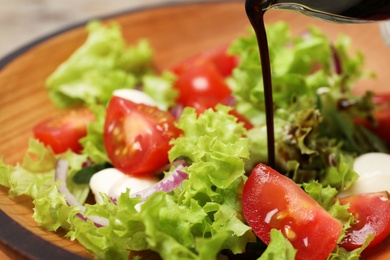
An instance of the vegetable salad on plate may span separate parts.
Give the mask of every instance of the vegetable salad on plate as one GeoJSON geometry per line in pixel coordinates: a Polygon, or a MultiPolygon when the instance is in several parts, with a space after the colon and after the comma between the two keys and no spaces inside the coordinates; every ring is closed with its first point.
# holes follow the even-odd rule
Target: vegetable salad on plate
{"type": "Polygon", "coordinates": [[[153,49],[146,38],[129,47],[123,38],[119,26],[93,21],[88,24],[89,35],[85,43],[55,70],[46,81],[47,92],[53,103],[64,111],[56,117],[44,119],[35,126],[24,161],[14,167],[0,162],[0,184],[9,188],[9,196],[29,195],[34,201],[34,220],[49,231],[66,230],[68,239],[76,240],[98,259],[128,259],[132,251],[154,251],[164,259],[214,259],[241,256],[246,259],[357,259],[368,248],[374,248],[390,235],[389,168],[390,95],[367,92],[361,96],[354,95],[352,90],[356,81],[374,74],[363,70],[364,57],[362,53],[349,53],[350,40],[344,36],[332,43],[317,27],[309,27],[305,35],[293,36],[287,24],[280,22],[268,25],[267,30],[273,76],[276,165],[273,169],[267,166],[267,141],[262,80],[256,38],[252,31],[230,43],[191,57],[184,57],[182,62],[161,72],[153,69],[153,49]]]}

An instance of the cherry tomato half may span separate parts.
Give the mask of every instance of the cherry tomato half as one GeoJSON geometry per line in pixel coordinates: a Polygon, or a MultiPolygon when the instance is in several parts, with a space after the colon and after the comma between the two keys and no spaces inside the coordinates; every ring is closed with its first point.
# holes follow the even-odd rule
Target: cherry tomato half
{"type": "Polygon", "coordinates": [[[168,163],[168,152],[171,147],[170,140],[179,136],[182,132],[175,127],[175,120],[171,114],[154,107],[143,104],[138,104],[122,98],[114,96],[110,101],[107,111],[104,129],[104,145],[112,164],[118,169],[128,174],[136,176],[145,176],[159,173],[161,169],[168,163]]]}
{"type": "Polygon", "coordinates": [[[375,238],[371,242],[367,248],[374,247],[384,240],[390,233],[390,201],[388,192],[377,193],[361,194],[344,197],[339,199],[341,205],[350,204],[348,211],[353,214],[355,218],[355,222],[347,232],[346,236],[339,245],[348,250],[352,250],[361,247],[369,234],[375,234],[375,238]]]}
{"type": "Polygon", "coordinates": [[[77,153],[81,151],[82,147],[79,140],[86,135],[88,123],[94,121],[94,115],[89,109],[74,109],[66,112],[56,117],[47,119],[41,122],[34,127],[33,130],[34,137],[46,145],[51,147],[55,153],[62,153],[70,149],[77,153]]]}
{"type": "Polygon", "coordinates": [[[270,240],[270,233],[271,229],[278,229],[289,240],[297,251],[296,259],[315,260],[322,259],[326,259],[336,246],[339,237],[342,231],[342,224],[327,212],[312,198],[300,188],[297,184],[287,177],[280,174],[271,168],[263,164],[259,164],[253,170],[244,186],[242,198],[244,216],[248,223],[255,233],[264,243],[269,244],[270,240]]]}

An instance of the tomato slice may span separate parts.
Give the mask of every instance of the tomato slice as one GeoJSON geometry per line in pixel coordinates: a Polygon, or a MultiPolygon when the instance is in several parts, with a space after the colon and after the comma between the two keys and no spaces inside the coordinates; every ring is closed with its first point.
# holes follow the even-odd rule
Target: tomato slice
{"type": "Polygon", "coordinates": [[[143,104],[137,104],[126,99],[114,96],[110,101],[107,110],[106,119],[104,127],[104,144],[109,158],[114,167],[129,175],[140,176],[146,176],[155,174],[160,172],[161,168],[165,166],[168,162],[168,152],[171,147],[169,143],[171,139],[179,136],[182,132],[175,127],[175,119],[170,113],[160,110],[156,107],[150,106],[143,104]]]}
{"type": "Polygon", "coordinates": [[[234,68],[238,66],[239,60],[237,56],[227,54],[228,45],[224,46],[209,50],[193,56],[187,59],[173,67],[171,69],[175,74],[180,75],[186,71],[192,68],[200,65],[204,63],[208,63],[213,65],[217,70],[222,77],[226,77],[231,75],[234,68]]]}
{"type": "Polygon", "coordinates": [[[79,140],[87,134],[87,124],[95,119],[92,111],[85,109],[73,109],[75,110],[70,110],[56,117],[47,119],[37,124],[33,129],[34,137],[46,145],[51,147],[56,154],[62,153],[70,149],[77,153],[81,152],[82,148],[79,140]]]}
{"type": "Polygon", "coordinates": [[[348,250],[352,250],[361,247],[369,234],[375,234],[375,238],[371,242],[367,248],[374,247],[384,240],[390,233],[390,201],[388,192],[377,193],[361,194],[344,197],[339,199],[341,205],[350,204],[348,211],[353,214],[355,218],[355,222],[347,232],[346,236],[339,245],[348,250]]]}
{"type": "Polygon", "coordinates": [[[327,212],[312,198],[307,194],[292,180],[269,167],[263,164],[259,164],[253,170],[244,186],[242,198],[244,216],[248,223],[255,233],[264,243],[269,244],[270,240],[270,233],[271,229],[276,229],[282,232],[285,237],[289,240],[297,251],[296,259],[315,260],[322,259],[326,259],[336,246],[339,237],[342,231],[342,224],[327,212]]]}

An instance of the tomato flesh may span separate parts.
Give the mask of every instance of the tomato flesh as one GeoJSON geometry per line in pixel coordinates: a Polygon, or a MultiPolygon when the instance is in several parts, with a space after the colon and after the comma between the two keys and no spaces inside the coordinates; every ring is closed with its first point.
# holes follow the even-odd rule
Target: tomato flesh
{"type": "Polygon", "coordinates": [[[384,240],[390,233],[390,201],[388,192],[382,192],[380,193],[361,194],[344,197],[339,199],[341,205],[350,204],[348,211],[354,215],[355,219],[355,223],[351,225],[351,228],[347,230],[347,234],[339,245],[348,250],[352,250],[361,247],[369,234],[375,234],[375,238],[371,242],[367,248],[374,247],[384,240]]]}
{"type": "Polygon", "coordinates": [[[244,186],[242,198],[244,216],[249,225],[255,233],[264,243],[269,244],[270,240],[270,233],[271,229],[278,229],[289,240],[297,251],[296,259],[326,259],[336,246],[339,237],[342,231],[342,224],[327,212],[312,198],[301,189],[297,184],[287,177],[280,174],[271,168],[263,164],[259,164],[253,170],[244,186]]]}
{"type": "Polygon", "coordinates": [[[171,114],[154,107],[143,104],[138,104],[122,98],[114,96],[110,101],[107,112],[103,135],[105,148],[109,158],[114,167],[129,175],[140,176],[144,176],[156,174],[168,163],[168,152],[171,147],[169,143],[171,139],[179,136],[182,132],[175,127],[175,120],[171,114]]]}
{"type": "Polygon", "coordinates": [[[69,149],[77,153],[81,152],[82,146],[78,141],[87,134],[87,123],[94,121],[94,115],[89,109],[75,109],[66,112],[56,117],[47,119],[37,124],[33,129],[34,137],[46,145],[51,147],[53,151],[57,154],[65,152],[69,149]]]}

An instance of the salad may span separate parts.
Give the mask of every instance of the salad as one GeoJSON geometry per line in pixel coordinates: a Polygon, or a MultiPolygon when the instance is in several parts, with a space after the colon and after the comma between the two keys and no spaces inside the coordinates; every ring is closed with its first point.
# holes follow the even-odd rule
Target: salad
{"type": "Polygon", "coordinates": [[[231,43],[186,59],[178,65],[161,72],[153,70],[153,50],[147,40],[140,40],[138,44],[128,47],[117,24],[106,25],[94,20],[88,26],[89,36],[86,42],[46,80],[47,91],[54,104],[65,111],[60,116],[42,121],[33,130],[35,137],[31,139],[22,164],[13,166],[0,162],[0,184],[9,188],[9,196],[29,195],[34,201],[34,218],[39,225],[51,231],[67,229],[67,237],[80,243],[98,259],[128,259],[132,252],[147,250],[157,252],[163,259],[213,259],[238,255],[255,259],[354,259],[364,254],[364,249],[380,244],[390,233],[390,207],[388,189],[374,191],[362,187],[371,179],[389,180],[381,167],[388,158],[390,119],[390,95],[367,92],[362,96],[355,96],[352,91],[355,81],[373,74],[362,70],[364,59],[361,53],[349,54],[349,38],[341,37],[333,43],[317,28],[309,27],[307,35],[292,36],[286,23],[281,22],[268,25],[267,29],[273,73],[275,113],[276,166],[274,170],[267,166],[267,142],[259,59],[255,35],[252,31],[231,43]],[[365,166],[374,159],[379,161],[369,167],[365,166]]]}

